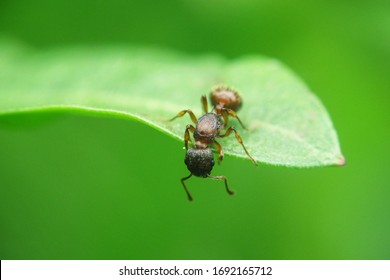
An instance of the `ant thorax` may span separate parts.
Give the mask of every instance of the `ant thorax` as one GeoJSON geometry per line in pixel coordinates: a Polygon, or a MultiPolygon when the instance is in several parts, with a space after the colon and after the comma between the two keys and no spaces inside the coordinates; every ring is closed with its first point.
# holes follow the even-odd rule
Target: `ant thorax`
{"type": "Polygon", "coordinates": [[[208,113],[201,117],[198,121],[194,132],[195,144],[196,148],[204,149],[214,142],[215,137],[219,135],[220,131],[223,129],[224,125],[222,121],[221,116],[214,113],[208,113]]]}

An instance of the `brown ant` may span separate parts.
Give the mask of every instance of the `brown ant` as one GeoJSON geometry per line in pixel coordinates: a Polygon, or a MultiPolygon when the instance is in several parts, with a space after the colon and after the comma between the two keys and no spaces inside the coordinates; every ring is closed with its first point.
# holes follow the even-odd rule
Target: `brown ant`
{"type": "Polygon", "coordinates": [[[192,121],[195,123],[196,127],[190,124],[186,126],[184,137],[186,152],[185,163],[189,171],[191,172],[189,176],[182,178],[181,182],[187,194],[189,200],[192,201],[192,197],[187,188],[184,181],[188,179],[193,175],[199,177],[223,180],[227,191],[231,195],[235,193],[228,188],[226,176],[212,176],[210,175],[215,162],[210,146],[214,144],[219,155],[217,161],[221,164],[224,154],[221,146],[214,138],[223,138],[229,136],[233,131],[237,140],[242,146],[245,152],[255,165],[257,166],[256,162],[248,152],[243,143],[241,136],[236,130],[234,126],[229,127],[224,134],[220,134],[222,129],[224,129],[228,121],[229,116],[236,118],[243,127],[245,128],[235,111],[239,109],[242,103],[241,98],[237,92],[225,87],[217,87],[211,93],[211,100],[214,106],[215,113],[208,111],[208,105],[206,96],[202,96],[201,101],[203,109],[205,114],[198,120],[191,110],[182,110],[173,118],[170,121],[183,116],[188,113],[192,121]],[[195,140],[194,148],[188,148],[188,141],[191,141],[189,131],[191,131],[195,140]]]}

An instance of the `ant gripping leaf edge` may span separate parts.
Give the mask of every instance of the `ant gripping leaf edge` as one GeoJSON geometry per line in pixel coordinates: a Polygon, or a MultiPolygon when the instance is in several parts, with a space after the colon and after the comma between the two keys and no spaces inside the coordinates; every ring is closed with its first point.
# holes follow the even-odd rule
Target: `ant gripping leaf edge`
{"type": "Polygon", "coordinates": [[[222,147],[214,138],[223,138],[229,136],[233,131],[237,140],[241,145],[247,155],[256,166],[258,165],[249,153],[244,145],[241,137],[234,126],[230,126],[222,135],[221,131],[226,128],[229,116],[237,119],[242,127],[246,129],[236,113],[240,108],[242,104],[242,100],[238,92],[224,86],[215,87],[211,92],[210,98],[214,107],[212,112],[208,111],[207,97],[203,95],[201,99],[204,115],[197,119],[193,112],[189,109],[180,111],[176,116],[168,121],[172,121],[188,113],[191,119],[196,126],[190,124],[185,127],[184,140],[186,151],[185,163],[190,173],[190,175],[181,179],[181,182],[187,194],[189,200],[192,201],[193,199],[186,186],[184,181],[188,179],[194,175],[198,177],[215,179],[224,181],[226,190],[231,196],[234,192],[228,188],[226,176],[212,176],[210,175],[215,162],[210,146],[214,145],[218,154],[218,163],[222,162],[224,155],[222,147]],[[192,132],[195,140],[194,147],[188,149],[188,141],[190,141],[190,132],[192,132]]]}

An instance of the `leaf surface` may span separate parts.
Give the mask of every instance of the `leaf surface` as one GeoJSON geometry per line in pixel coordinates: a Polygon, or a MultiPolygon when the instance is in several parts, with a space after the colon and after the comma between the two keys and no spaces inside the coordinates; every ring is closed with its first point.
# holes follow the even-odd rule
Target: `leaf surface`
{"type": "MultiPolygon", "coordinates": [[[[243,99],[243,107],[237,114],[249,130],[243,130],[237,121],[231,118],[228,125],[234,125],[241,135],[248,150],[257,162],[294,167],[308,167],[344,164],[335,130],[327,112],[319,100],[297,76],[276,60],[259,56],[249,56],[229,61],[216,55],[192,57],[167,51],[126,47],[71,47],[41,51],[32,50],[23,45],[2,40],[0,44],[0,116],[24,112],[35,114],[59,111],[89,113],[95,116],[106,115],[126,118],[140,121],[182,141],[185,125],[191,123],[190,117],[185,116],[172,122],[165,121],[176,115],[182,109],[192,109],[198,118],[202,115],[200,99],[201,95],[208,94],[213,86],[221,84],[228,85],[238,89],[243,99]]],[[[226,154],[248,159],[245,153],[232,134],[230,137],[219,140],[226,154]]]]}

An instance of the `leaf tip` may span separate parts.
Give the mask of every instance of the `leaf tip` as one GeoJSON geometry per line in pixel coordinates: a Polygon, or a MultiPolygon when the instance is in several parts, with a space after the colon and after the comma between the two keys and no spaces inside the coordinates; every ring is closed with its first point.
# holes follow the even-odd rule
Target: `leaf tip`
{"type": "Polygon", "coordinates": [[[342,155],[340,155],[337,163],[337,166],[342,166],[346,165],[346,161],[344,156],[342,155]]]}

